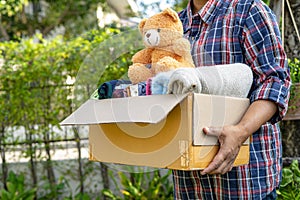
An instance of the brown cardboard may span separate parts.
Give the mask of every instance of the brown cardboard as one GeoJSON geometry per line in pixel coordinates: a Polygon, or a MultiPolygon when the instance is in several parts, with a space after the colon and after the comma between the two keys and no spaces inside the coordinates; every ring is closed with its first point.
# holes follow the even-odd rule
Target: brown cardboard
{"type": "MultiPolygon", "coordinates": [[[[132,165],[185,170],[203,169],[209,164],[218,150],[218,143],[216,137],[208,137],[203,134],[202,129],[205,126],[220,126],[238,123],[249,105],[249,100],[245,99],[201,94],[191,94],[187,95],[158,95],[117,99],[95,100],[89,100],[62,122],[61,125],[68,125],[85,124],[89,125],[89,134],[90,160],[97,161],[132,165]]],[[[234,164],[236,166],[248,163],[249,157],[249,143],[244,143],[234,164]]]]}

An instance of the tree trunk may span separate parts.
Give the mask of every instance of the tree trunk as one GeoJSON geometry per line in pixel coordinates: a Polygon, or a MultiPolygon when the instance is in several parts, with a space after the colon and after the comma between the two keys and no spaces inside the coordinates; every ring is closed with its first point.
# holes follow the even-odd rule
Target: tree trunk
{"type": "Polygon", "coordinates": [[[31,173],[33,188],[36,188],[37,186],[37,180],[36,163],[36,148],[34,144],[32,142],[33,140],[32,135],[32,131],[30,130],[34,130],[34,127],[30,127],[26,126],[25,129],[26,141],[28,141],[28,151],[27,149],[29,156],[30,160],[29,161],[29,165],[31,173]]]}
{"type": "MultiPolygon", "coordinates": [[[[100,166],[102,179],[103,185],[103,189],[110,189],[109,179],[108,172],[108,167],[104,164],[100,162],[100,166]]],[[[102,195],[102,199],[105,200],[107,199],[106,196],[102,195]]]]}
{"type": "MultiPolygon", "coordinates": [[[[58,199],[57,194],[56,180],[54,171],[53,166],[51,155],[51,151],[50,144],[49,139],[50,141],[50,136],[51,130],[49,126],[49,122],[48,122],[47,118],[52,110],[51,107],[51,95],[49,90],[51,89],[47,88],[43,88],[42,91],[45,97],[44,109],[43,124],[40,126],[44,126],[42,127],[43,137],[44,146],[47,157],[46,164],[47,177],[51,187],[51,191],[53,191],[54,197],[58,199]]],[[[50,85],[49,82],[50,81],[47,81],[47,85],[50,85]]]]}
{"type": "Polygon", "coordinates": [[[282,12],[282,1],[284,0],[272,0],[274,1],[270,1],[270,5],[269,5],[270,7],[274,12],[275,13],[278,24],[280,24],[280,20],[282,12]]]}
{"type": "Polygon", "coordinates": [[[50,183],[51,189],[53,192],[54,195],[55,193],[55,198],[59,198],[56,195],[57,194],[56,181],[55,175],[54,173],[53,164],[52,162],[50,149],[49,134],[47,130],[45,134],[44,132],[44,147],[47,155],[46,166],[47,175],[49,183],[50,183]]]}
{"type": "Polygon", "coordinates": [[[300,0],[285,0],[285,8],[284,25],[285,23],[284,38],[285,42],[284,47],[288,57],[289,58],[291,59],[296,58],[300,59],[300,46],[299,44],[300,42],[296,32],[296,29],[300,30],[300,0]],[[292,11],[290,12],[288,8],[288,1],[289,3],[292,11]],[[295,21],[297,25],[293,24],[292,15],[295,21]]]}
{"type": "Polygon", "coordinates": [[[283,157],[284,165],[286,166],[290,164],[292,160],[296,159],[300,159],[300,130],[300,120],[286,120],[282,122],[281,123],[282,139],[283,153],[283,157]]]}
{"type": "Polygon", "coordinates": [[[76,142],[76,146],[78,151],[78,160],[77,158],[78,164],[78,173],[80,181],[80,193],[83,194],[84,192],[84,176],[82,163],[81,148],[80,135],[79,137],[78,130],[74,127],[73,126],[74,137],[76,142]]]}
{"type": "Polygon", "coordinates": [[[1,128],[0,145],[1,158],[2,164],[2,176],[1,180],[3,184],[5,190],[6,188],[7,190],[7,186],[6,182],[7,184],[8,170],[6,161],[5,152],[6,152],[5,145],[3,144],[5,136],[5,128],[3,124],[2,124],[1,128]]]}

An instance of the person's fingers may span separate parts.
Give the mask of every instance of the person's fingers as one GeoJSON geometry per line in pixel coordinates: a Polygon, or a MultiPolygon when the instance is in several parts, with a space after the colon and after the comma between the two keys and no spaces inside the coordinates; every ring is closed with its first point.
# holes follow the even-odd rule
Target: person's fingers
{"type": "Polygon", "coordinates": [[[236,159],[230,159],[228,163],[225,165],[224,166],[221,170],[220,168],[220,173],[223,174],[224,174],[232,170],[234,161],[236,159]]]}
{"type": "Polygon", "coordinates": [[[206,135],[209,135],[219,137],[222,133],[223,128],[221,127],[205,127],[204,126],[203,131],[206,135]]]}
{"type": "Polygon", "coordinates": [[[201,173],[202,175],[209,174],[218,173],[218,170],[221,166],[225,160],[225,158],[219,153],[218,153],[213,160],[201,173]]]}
{"type": "Polygon", "coordinates": [[[208,167],[204,169],[201,173],[202,175],[209,174],[224,174],[232,170],[233,164],[235,159],[232,157],[223,157],[223,155],[219,154],[217,154],[213,161],[210,163],[208,167]]]}
{"type": "Polygon", "coordinates": [[[217,170],[216,168],[216,171],[212,172],[211,174],[217,173],[218,174],[224,174],[232,170],[233,164],[235,159],[234,159],[230,157],[228,157],[220,166],[217,170]]]}
{"type": "Polygon", "coordinates": [[[220,144],[220,148],[218,152],[210,164],[202,172],[202,174],[222,174],[226,173],[232,169],[234,161],[238,153],[239,149],[239,147],[238,149],[232,147],[235,146],[227,142],[231,141],[227,139],[226,138],[221,132],[225,131],[224,127],[205,127],[204,129],[203,127],[203,132],[208,135],[217,136],[220,144]]]}

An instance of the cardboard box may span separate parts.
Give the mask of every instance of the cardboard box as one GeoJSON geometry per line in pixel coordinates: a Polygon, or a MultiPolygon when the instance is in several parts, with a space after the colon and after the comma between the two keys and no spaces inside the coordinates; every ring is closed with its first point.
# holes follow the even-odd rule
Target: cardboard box
{"type": "MultiPolygon", "coordinates": [[[[249,100],[247,99],[208,95],[202,94],[189,94],[187,95],[162,95],[144,96],[114,99],[97,100],[91,99],[87,101],[61,123],[61,125],[89,125],[89,138],[90,160],[139,166],[147,166],[161,168],[188,170],[201,169],[205,168],[211,161],[219,148],[217,138],[210,136],[206,136],[202,131],[203,126],[215,126],[219,127],[238,123],[249,105],[249,100]]],[[[234,163],[235,166],[246,164],[249,160],[249,142],[246,142],[242,147],[234,163]]]]}

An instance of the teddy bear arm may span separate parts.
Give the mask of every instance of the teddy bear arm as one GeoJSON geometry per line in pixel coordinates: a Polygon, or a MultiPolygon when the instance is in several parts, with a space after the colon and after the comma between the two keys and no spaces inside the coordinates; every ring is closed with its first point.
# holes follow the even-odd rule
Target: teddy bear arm
{"type": "Polygon", "coordinates": [[[145,49],[138,51],[132,58],[132,62],[134,63],[138,63],[147,64],[151,63],[152,59],[151,60],[152,56],[151,55],[153,50],[151,49],[145,49]]]}
{"type": "Polygon", "coordinates": [[[184,56],[188,54],[190,54],[190,44],[188,40],[184,38],[182,38],[175,40],[175,42],[173,44],[173,48],[174,52],[177,52],[175,53],[181,56],[184,56]]]}
{"type": "Polygon", "coordinates": [[[191,48],[190,44],[188,40],[184,38],[182,38],[175,41],[173,47],[173,51],[177,53],[176,54],[183,57],[185,61],[189,63],[192,66],[194,66],[193,61],[190,50],[191,48]]]}

